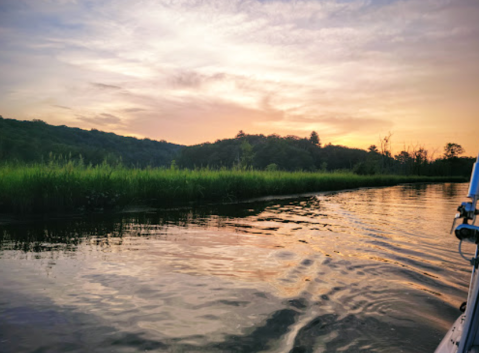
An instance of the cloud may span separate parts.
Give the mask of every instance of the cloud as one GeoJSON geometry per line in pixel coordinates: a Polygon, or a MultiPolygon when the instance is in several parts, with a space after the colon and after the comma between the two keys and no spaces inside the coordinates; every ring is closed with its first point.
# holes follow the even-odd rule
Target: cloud
{"type": "Polygon", "coordinates": [[[69,107],[64,106],[55,104],[54,104],[51,106],[66,110],[71,110],[71,108],[69,107]]]}
{"type": "Polygon", "coordinates": [[[362,117],[352,117],[330,116],[325,116],[308,117],[300,116],[289,116],[289,118],[261,124],[275,128],[275,131],[286,133],[304,135],[313,131],[317,131],[323,136],[328,136],[328,138],[337,138],[343,136],[349,136],[357,134],[369,134],[374,136],[391,130],[395,127],[393,122],[385,119],[381,119],[362,117]]]}
{"type": "Polygon", "coordinates": [[[167,84],[171,86],[171,88],[176,89],[181,89],[185,88],[194,89],[199,89],[208,84],[226,80],[227,79],[227,75],[223,73],[217,73],[209,75],[207,74],[202,74],[197,71],[188,71],[179,69],[174,72],[172,72],[167,79],[167,84]]]}
{"type": "Polygon", "coordinates": [[[264,133],[288,131],[306,135],[311,128],[320,129],[339,141],[342,134],[350,140],[377,139],[378,133],[392,129],[398,138],[435,141],[436,136],[460,134],[456,119],[458,111],[466,125],[479,131],[477,113],[479,42],[479,4],[474,0],[334,1],[185,0],[161,2],[150,0],[135,2],[125,0],[87,1],[21,1],[4,0],[0,13],[0,68],[2,72],[0,103],[9,116],[22,118],[40,115],[46,121],[90,123],[102,124],[118,132],[142,134],[149,137],[171,139],[185,143],[201,142],[201,138],[216,139],[241,129],[264,133]],[[108,112],[120,121],[99,115],[95,112],[108,112]],[[71,111],[59,111],[58,106],[70,107],[71,111]]]}
{"type": "Polygon", "coordinates": [[[257,123],[267,121],[274,122],[282,119],[284,114],[280,111],[248,108],[238,104],[220,100],[197,97],[193,98],[183,99],[171,100],[163,99],[156,102],[156,109],[152,108],[131,116],[124,129],[133,133],[138,136],[150,136],[154,131],[160,136],[171,136],[169,140],[176,142],[182,142],[183,137],[187,136],[196,143],[211,141],[229,136],[233,137],[241,128],[251,133],[260,132],[261,126],[257,123]]]}
{"type": "Polygon", "coordinates": [[[126,108],[122,110],[124,111],[122,112],[129,113],[134,113],[143,112],[147,110],[143,108],[126,108]]]}
{"type": "Polygon", "coordinates": [[[118,117],[111,114],[103,113],[100,114],[95,116],[88,116],[90,117],[78,115],[76,117],[78,120],[92,124],[94,124],[94,126],[101,126],[116,125],[121,124],[122,120],[118,117]]]}
{"type": "Polygon", "coordinates": [[[90,84],[96,88],[106,90],[121,90],[122,88],[122,87],[114,85],[107,84],[101,83],[92,83],[90,84]]]}

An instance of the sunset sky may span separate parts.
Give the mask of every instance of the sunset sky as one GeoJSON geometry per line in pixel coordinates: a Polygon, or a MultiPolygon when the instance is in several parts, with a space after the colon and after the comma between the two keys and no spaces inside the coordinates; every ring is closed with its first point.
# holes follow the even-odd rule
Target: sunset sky
{"type": "Polygon", "coordinates": [[[400,151],[404,145],[421,145],[441,155],[445,142],[456,142],[466,148],[466,155],[476,155],[479,150],[479,0],[324,0],[287,1],[283,0],[113,0],[0,0],[0,116],[22,120],[41,119],[51,124],[100,130],[190,145],[235,136],[238,132],[306,136],[313,130],[318,132],[323,142],[365,148],[391,132],[394,152],[400,151]]]}

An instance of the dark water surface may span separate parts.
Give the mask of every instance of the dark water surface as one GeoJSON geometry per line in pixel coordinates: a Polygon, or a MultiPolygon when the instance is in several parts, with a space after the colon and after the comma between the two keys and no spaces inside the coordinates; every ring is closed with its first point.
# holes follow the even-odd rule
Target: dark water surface
{"type": "Polygon", "coordinates": [[[468,265],[458,256],[456,239],[448,233],[455,210],[466,194],[468,184],[430,184],[359,190],[307,197],[176,211],[146,212],[63,220],[40,221],[0,225],[0,352],[283,352],[432,352],[459,313],[457,309],[466,296],[469,277],[468,265]]]}

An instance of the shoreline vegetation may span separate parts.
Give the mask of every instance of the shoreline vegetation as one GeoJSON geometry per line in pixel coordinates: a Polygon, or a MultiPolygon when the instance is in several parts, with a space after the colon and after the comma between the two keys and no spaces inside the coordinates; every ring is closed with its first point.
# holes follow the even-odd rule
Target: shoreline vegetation
{"type": "Polygon", "coordinates": [[[266,171],[258,171],[250,169],[180,169],[173,165],[169,168],[150,168],[138,169],[104,163],[94,166],[71,161],[63,163],[43,163],[27,165],[15,163],[0,165],[0,213],[19,214],[33,214],[100,211],[105,210],[120,210],[133,205],[157,207],[172,207],[213,202],[234,202],[264,196],[331,191],[365,187],[395,186],[402,183],[425,182],[466,182],[467,178],[459,176],[448,176],[444,177],[391,175],[359,175],[352,172],[266,171]]]}
{"type": "Polygon", "coordinates": [[[105,162],[112,165],[120,164],[130,168],[168,168],[173,164],[182,169],[241,169],[295,171],[323,171],[332,172],[340,170],[348,170],[361,175],[384,175],[469,176],[476,158],[460,156],[465,153],[463,147],[455,143],[447,143],[444,147],[444,153],[440,155],[437,150],[430,151],[419,144],[402,148],[393,153],[390,133],[375,144],[370,145],[367,150],[325,143],[317,132],[312,131],[309,138],[290,135],[282,137],[276,134],[266,135],[252,135],[241,131],[234,137],[188,146],[169,143],[163,140],[159,141],[122,136],[93,129],[89,131],[71,127],[50,125],[40,120],[24,121],[5,119],[0,116],[0,163],[18,163],[29,164],[48,163],[52,160],[70,160],[87,165],[99,165],[105,162]]]}
{"type": "Polygon", "coordinates": [[[459,156],[465,152],[457,143],[446,143],[443,156],[437,158],[421,145],[406,147],[394,156],[391,146],[391,133],[379,140],[379,144],[370,146],[367,150],[323,143],[318,133],[312,130],[310,137],[267,135],[252,135],[239,131],[235,137],[190,146],[186,146],[160,141],[121,136],[93,129],[89,131],[65,126],[54,126],[37,119],[29,122],[0,118],[0,214],[31,214],[92,212],[106,210],[121,210],[137,206],[167,208],[209,203],[228,203],[263,197],[342,190],[363,187],[378,187],[417,182],[466,182],[476,158],[459,156]]]}

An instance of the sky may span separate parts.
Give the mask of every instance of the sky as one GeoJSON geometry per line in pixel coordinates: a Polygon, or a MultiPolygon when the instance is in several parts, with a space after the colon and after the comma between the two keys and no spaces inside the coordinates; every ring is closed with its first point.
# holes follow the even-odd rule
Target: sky
{"type": "Polygon", "coordinates": [[[309,136],[314,129],[323,142],[365,148],[391,133],[393,151],[423,147],[440,157],[447,142],[461,143],[468,155],[477,155],[479,146],[479,1],[473,0],[113,0],[0,0],[0,116],[21,120],[41,119],[51,124],[114,132],[118,134],[174,142],[188,145],[234,137],[241,130],[250,134],[309,136]]]}

